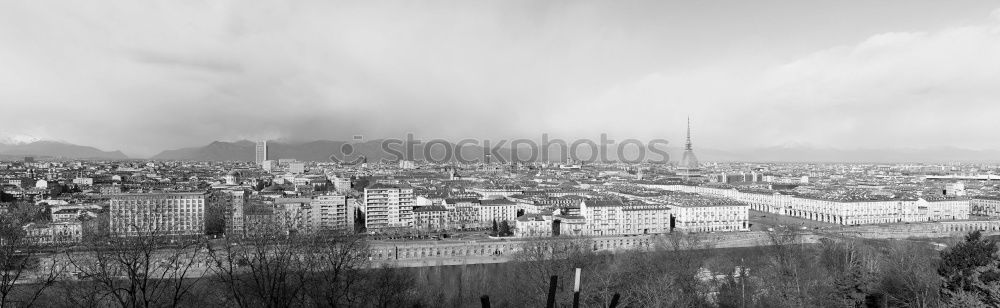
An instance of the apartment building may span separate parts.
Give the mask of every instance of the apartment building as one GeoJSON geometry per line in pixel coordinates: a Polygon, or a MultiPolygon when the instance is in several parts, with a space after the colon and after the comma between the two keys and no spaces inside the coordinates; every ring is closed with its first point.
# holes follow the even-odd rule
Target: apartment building
{"type": "Polygon", "coordinates": [[[448,212],[448,229],[457,229],[478,228],[485,227],[481,219],[480,212],[480,200],[473,198],[446,198],[442,203],[448,212]]]}
{"type": "MultiPolygon", "coordinates": [[[[844,192],[845,193],[832,192],[824,194],[792,194],[755,190],[743,191],[732,188],[725,188],[683,185],[643,185],[647,187],[674,191],[694,193],[706,196],[723,197],[748,204],[750,208],[759,211],[843,225],[854,225],[968,219],[971,208],[969,199],[958,197],[945,197],[936,195],[916,196],[905,196],[885,195],[844,192]]],[[[979,201],[976,204],[984,204],[987,202],[979,201]]]]}
{"type": "Polygon", "coordinates": [[[613,200],[585,200],[579,204],[580,214],[584,220],[581,231],[582,235],[600,236],[613,235],[624,235],[669,233],[671,229],[671,208],[663,204],[634,201],[623,202],[614,198],[613,200]]]}
{"type": "Polygon", "coordinates": [[[113,236],[164,235],[203,235],[205,228],[205,202],[207,194],[203,192],[172,192],[168,193],[156,193],[124,194],[112,196],[110,200],[109,213],[109,231],[113,236]]]}
{"type": "Polygon", "coordinates": [[[675,221],[675,229],[680,231],[689,232],[710,232],[743,231],[748,230],[748,205],[732,202],[733,203],[710,204],[678,204],[671,208],[675,221]]]}
{"type": "Polygon", "coordinates": [[[349,205],[347,197],[343,195],[323,195],[321,196],[316,196],[310,204],[310,209],[309,214],[310,218],[310,222],[315,230],[319,231],[340,230],[350,230],[353,226],[353,216],[352,209],[349,205]]]}
{"type": "Polygon", "coordinates": [[[970,201],[970,214],[973,215],[991,217],[1000,217],[1000,196],[975,196],[970,201]]]}
{"type": "Polygon", "coordinates": [[[484,224],[488,225],[492,225],[492,222],[512,221],[516,218],[517,210],[517,203],[504,199],[496,199],[494,200],[481,200],[479,203],[479,221],[484,224]]]}
{"type": "Polygon", "coordinates": [[[432,205],[430,206],[425,206],[417,207],[413,210],[414,216],[414,227],[421,230],[429,231],[440,230],[449,228],[448,219],[448,210],[442,206],[432,205]]]}
{"type": "Polygon", "coordinates": [[[226,228],[225,233],[231,235],[241,235],[245,233],[245,208],[249,200],[249,191],[241,189],[224,190],[230,197],[231,203],[230,208],[225,211],[225,224],[226,228]]]}
{"type": "Polygon", "coordinates": [[[411,187],[399,185],[379,184],[375,184],[364,189],[364,210],[366,217],[365,223],[366,227],[369,232],[379,232],[384,231],[389,228],[407,228],[412,227],[414,223],[413,216],[413,208],[415,201],[415,196],[411,187]]]}

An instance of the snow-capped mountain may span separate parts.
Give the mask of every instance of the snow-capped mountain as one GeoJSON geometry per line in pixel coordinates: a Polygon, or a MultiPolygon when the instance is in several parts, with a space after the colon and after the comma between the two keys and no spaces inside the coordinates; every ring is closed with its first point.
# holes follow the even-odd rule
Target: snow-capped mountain
{"type": "Polygon", "coordinates": [[[56,158],[79,159],[127,159],[127,156],[119,151],[105,151],[93,147],[77,145],[65,142],[46,140],[28,135],[8,134],[4,135],[0,133],[0,158],[7,159],[11,159],[26,156],[34,156],[56,158]]]}
{"type": "Polygon", "coordinates": [[[42,141],[43,139],[27,135],[13,134],[5,135],[0,133],[0,144],[11,145],[20,145],[33,143],[38,141],[42,141]]]}

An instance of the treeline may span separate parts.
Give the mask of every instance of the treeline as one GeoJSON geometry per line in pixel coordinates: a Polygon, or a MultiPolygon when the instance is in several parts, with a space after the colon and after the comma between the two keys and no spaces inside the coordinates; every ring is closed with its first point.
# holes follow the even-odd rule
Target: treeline
{"type": "Polygon", "coordinates": [[[88,240],[80,248],[52,253],[34,253],[7,240],[0,253],[4,273],[0,280],[0,307],[479,307],[481,296],[488,295],[494,307],[544,307],[551,276],[559,276],[555,301],[560,308],[572,303],[573,270],[582,268],[581,302],[583,307],[608,307],[614,294],[619,294],[621,307],[1000,307],[1000,262],[995,241],[974,232],[940,252],[927,242],[897,240],[883,241],[848,239],[822,241],[818,244],[803,244],[798,235],[790,231],[774,231],[763,247],[715,249],[700,236],[673,234],[658,237],[653,251],[599,252],[587,238],[565,238],[526,242],[509,263],[400,268],[371,263],[366,237],[352,234],[285,234],[264,228],[243,237],[209,241],[199,238],[177,239],[150,232],[131,237],[88,240]]]}
{"type": "Polygon", "coordinates": [[[818,244],[803,244],[795,233],[787,230],[770,233],[769,245],[744,248],[715,249],[698,237],[673,234],[661,238],[654,252],[595,252],[587,239],[565,240],[552,252],[545,245],[524,249],[512,263],[418,268],[412,270],[417,277],[416,290],[419,304],[435,303],[434,307],[478,307],[479,295],[489,295],[495,307],[538,307],[544,304],[550,276],[559,276],[557,302],[565,306],[572,302],[573,269],[583,269],[581,300],[583,307],[608,307],[614,294],[620,294],[619,307],[1000,307],[1000,257],[997,253],[997,242],[974,231],[942,252],[929,242],[902,240],[865,240],[855,239],[823,240],[818,244]]]}

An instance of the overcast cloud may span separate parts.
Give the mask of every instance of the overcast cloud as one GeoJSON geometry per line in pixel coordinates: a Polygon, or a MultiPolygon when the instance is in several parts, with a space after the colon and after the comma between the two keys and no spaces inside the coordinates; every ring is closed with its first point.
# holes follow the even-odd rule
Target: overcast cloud
{"type": "Polygon", "coordinates": [[[565,138],[596,137],[604,131],[616,139],[632,138],[682,140],[685,116],[693,117],[696,145],[722,149],[797,144],[842,148],[950,146],[997,149],[1000,125],[1000,27],[1000,3],[993,1],[820,1],[586,1],[185,1],[0,1],[0,136],[31,136],[124,151],[132,156],[150,156],[164,149],[200,145],[215,140],[271,138],[346,140],[359,133],[369,139],[402,136],[409,131],[423,138],[538,138],[543,133],[565,138]]]}

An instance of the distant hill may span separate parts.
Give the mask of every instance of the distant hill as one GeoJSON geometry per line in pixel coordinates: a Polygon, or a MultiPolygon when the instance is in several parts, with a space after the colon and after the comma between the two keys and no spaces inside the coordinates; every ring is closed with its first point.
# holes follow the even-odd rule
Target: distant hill
{"type": "Polygon", "coordinates": [[[253,142],[245,141],[231,142],[216,141],[201,147],[184,148],[175,150],[166,150],[152,157],[152,159],[165,160],[186,160],[209,161],[253,161],[255,156],[255,145],[253,142]]]}
{"type": "Polygon", "coordinates": [[[104,151],[93,147],[77,145],[62,142],[50,141],[35,141],[35,142],[19,144],[0,144],[0,156],[5,157],[20,157],[29,156],[72,159],[129,159],[126,155],[119,151],[104,151]]]}

